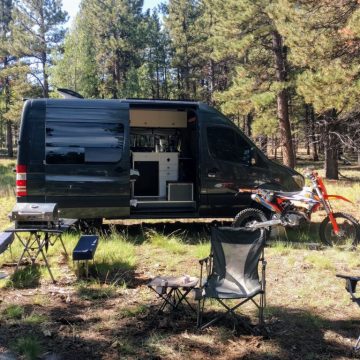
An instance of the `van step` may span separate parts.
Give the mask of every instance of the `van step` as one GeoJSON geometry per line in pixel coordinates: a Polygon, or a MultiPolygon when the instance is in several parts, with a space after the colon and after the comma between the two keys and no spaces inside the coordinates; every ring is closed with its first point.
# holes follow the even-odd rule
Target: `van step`
{"type": "Polygon", "coordinates": [[[160,212],[164,211],[169,212],[193,212],[196,208],[196,201],[178,201],[156,200],[138,200],[135,206],[131,208],[131,213],[136,212],[136,213],[145,211],[160,212]]]}

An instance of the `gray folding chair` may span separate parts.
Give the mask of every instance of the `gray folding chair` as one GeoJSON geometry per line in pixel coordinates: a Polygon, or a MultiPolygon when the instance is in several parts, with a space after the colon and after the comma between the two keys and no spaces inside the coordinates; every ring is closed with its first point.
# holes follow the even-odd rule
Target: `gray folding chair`
{"type": "Polygon", "coordinates": [[[209,326],[225,316],[229,314],[237,322],[236,309],[250,300],[256,305],[259,310],[259,320],[261,327],[263,324],[263,313],[266,301],[265,292],[265,273],[266,263],[264,259],[265,229],[253,229],[226,227],[213,227],[211,233],[211,252],[210,256],[204,259],[200,260],[201,269],[200,276],[200,287],[195,294],[198,301],[198,309],[197,324],[198,328],[203,329],[209,326]],[[206,299],[214,299],[224,307],[226,311],[216,316],[212,319],[204,324],[203,319],[205,303],[206,299]],[[238,304],[231,306],[227,305],[226,300],[239,300],[238,304]],[[258,272],[258,264],[260,260],[262,263],[262,274],[260,279],[258,272]],[[205,269],[207,277],[205,281],[202,280],[205,269]],[[258,294],[261,299],[254,299],[258,294]]]}

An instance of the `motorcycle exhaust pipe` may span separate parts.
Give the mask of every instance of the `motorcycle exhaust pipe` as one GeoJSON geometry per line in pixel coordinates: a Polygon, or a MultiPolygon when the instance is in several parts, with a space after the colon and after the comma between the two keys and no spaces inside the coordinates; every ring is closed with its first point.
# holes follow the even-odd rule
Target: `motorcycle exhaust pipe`
{"type": "Polygon", "coordinates": [[[255,222],[248,225],[249,228],[261,228],[268,227],[276,225],[280,225],[283,224],[281,220],[279,219],[275,219],[271,220],[262,222],[255,222]]]}

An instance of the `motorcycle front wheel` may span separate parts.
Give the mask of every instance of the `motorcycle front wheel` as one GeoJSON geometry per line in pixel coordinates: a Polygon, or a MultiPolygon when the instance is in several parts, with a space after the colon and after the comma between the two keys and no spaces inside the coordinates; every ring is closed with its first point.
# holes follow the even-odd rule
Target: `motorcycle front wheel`
{"type": "Polygon", "coordinates": [[[360,226],[358,222],[354,217],[349,214],[338,212],[340,213],[334,213],[333,215],[339,228],[339,233],[337,234],[335,233],[332,225],[328,216],[324,219],[320,225],[319,232],[320,238],[322,243],[329,246],[336,246],[343,245],[356,246],[359,240],[360,234],[360,226]]]}

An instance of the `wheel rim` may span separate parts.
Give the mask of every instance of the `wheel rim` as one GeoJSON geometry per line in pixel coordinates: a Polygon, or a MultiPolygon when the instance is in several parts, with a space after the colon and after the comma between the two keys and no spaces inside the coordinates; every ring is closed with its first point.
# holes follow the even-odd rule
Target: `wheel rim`
{"type": "Polygon", "coordinates": [[[261,219],[253,216],[246,219],[242,220],[238,226],[241,227],[253,227],[251,226],[262,221],[261,219]]]}
{"type": "Polygon", "coordinates": [[[327,223],[325,229],[324,234],[325,232],[325,237],[328,243],[334,245],[348,245],[350,246],[354,244],[356,240],[357,230],[356,225],[347,219],[345,218],[340,217],[336,218],[339,229],[339,233],[335,235],[331,222],[327,223]]]}

